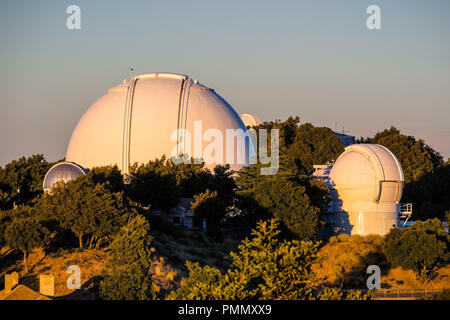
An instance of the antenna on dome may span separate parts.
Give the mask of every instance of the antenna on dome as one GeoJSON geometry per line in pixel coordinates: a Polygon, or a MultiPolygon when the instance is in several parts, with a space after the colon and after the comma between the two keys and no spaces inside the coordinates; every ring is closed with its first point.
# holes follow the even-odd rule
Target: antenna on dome
{"type": "Polygon", "coordinates": [[[134,71],[133,67],[129,67],[130,77],[131,80],[133,76],[133,71],[134,71]]]}

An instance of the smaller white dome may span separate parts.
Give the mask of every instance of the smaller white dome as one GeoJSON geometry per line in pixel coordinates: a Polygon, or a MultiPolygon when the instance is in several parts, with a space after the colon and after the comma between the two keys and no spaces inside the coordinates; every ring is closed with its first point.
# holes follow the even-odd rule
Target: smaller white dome
{"type": "Polygon", "coordinates": [[[251,127],[260,125],[262,122],[256,115],[248,114],[242,114],[240,117],[246,127],[251,127]]]}
{"type": "Polygon", "coordinates": [[[398,202],[401,197],[404,178],[403,171],[398,160],[392,152],[384,146],[373,144],[356,144],[346,147],[344,152],[339,156],[330,173],[330,178],[333,188],[337,190],[341,200],[346,201],[393,202],[398,202]]]}
{"type": "Polygon", "coordinates": [[[373,144],[354,144],[345,148],[344,152],[338,158],[330,171],[329,180],[330,194],[332,199],[330,208],[333,213],[332,219],[334,232],[365,235],[372,234],[386,235],[391,228],[398,225],[398,216],[400,208],[399,202],[401,198],[404,180],[403,170],[398,160],[392,152],[384,146],[373,144]]]}
{"type": "Polygon", "coordinates": [[[72,162],[68,162],[64,161],[66,162],[61,162],[56,164],[49,169],[44,178],[43,185],[44,192],[50,191],[51,189],[56,183],[61,181],[66,182],[76,179],[81,176],[86,174],[86,170],[78,164],[72,162]]]}

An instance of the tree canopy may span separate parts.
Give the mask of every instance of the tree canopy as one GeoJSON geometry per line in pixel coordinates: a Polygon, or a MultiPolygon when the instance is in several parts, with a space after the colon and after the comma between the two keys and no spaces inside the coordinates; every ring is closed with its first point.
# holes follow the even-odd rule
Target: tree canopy
{"type": "Polygon", "coordinates": [[[299,126],[296,130],[295,138],[288,150],[288,155],[290,159],[292,159],[299,169],[300,171],[304,171],[309,174],[313,172],[313,165],[318,164],[325,164],[329,162],[334,162],[344,150],[344,146],[338,137],[333,132],[330,128],[324,127],[316,127],[309,123],[306,123],[299,126]]]}
{"type": "Polygon", "coordinates": [[[442,156],[428,145],[421,139],[417,140],[412,136],[407,136],[403,134],[397,129],[394,127],[389,128],[377,133],[374,137],[369,139],[369,143],[379,144],[385,146],[396,155],[402,166],[405,177],[405,183],[416,181],[426,174],[431,173],[439,167],[443,165],[443,160],[442,156]]]}
{"type": "Polygon", "coordinates": [[[151,262],[151,250],[150,245],[151,237],[149,233],[150,226],[144,217],[138,215],[131,220],[128,224],[124,226],[114,240],[111,246],[111,255],[102,274],[102,280],[100,284],[100,295],[103,299],[110,300],[146,300],[155,298],[155,294],[151,277],[149,273],[151,262]]]}
{"type": "Polygon", "coordinates": [[[416,139],[415,137],[402,134],[398,129],[392,127],[377,133],[373,138],[362,139],[358,142],[366,142],[380,144],[391,150],[401,163],[405,177],[405,186],[402,198],[402,202],[413,202],[413,219],[419,219],[424,220],[435,217],[444,219],[445,211],[450,209],[450,200],[448,196],[450,193],[450,164],[444,162],[442,156],[421,139],[416,139]]]}
{"type": "Polygon", "coordinates": [[[35,248],[41,246],[44,242],[47,235],[47,231],[36,217],[27,215],[30,208],[21,207],[18,211],[26,211],[24,212],[19,212],[15,218],[14,217],[5,230],[5,239],[7,244],[12,248],[20,251],[23,253],[23,257],[25,272],[28,273],[28,269],[27,258],[29,253],[35,248]]]}
{"type": "Polygon", "coordinates": [[[115,233],[121,226],[124,216],[124,207],[121,193],[113,193],[103,184],[96,184],[91,180],[89,176],[82,176],[75,180],[64,183],[59,183],[52,189],[51,193],[45,195],[37,205],[42,213],[43,219],[57,221],[62,228],[69,230],[78,238],[80,248],[84,247],[84,238],[89,235],[89,248],[95,240],[115,233]]]}
{"type": "Polygon", "coordinates": [[[14,202],[16,205],[25,204],[43,192],[42,185],[45,174],[52,165],[53,164],[46,161],[42,154],[26,157],[28,158],[22,157],[7,164],[2,169],[0,166],[0,209],[12,209],[14,202]]]}
{"type": "MultiPolygon", "coordinates": [[[[340,141],[330,129],[315,127],[310,124],[298,125],[299,119],[290,118],[285,122],[267,122],[256,128],[263,127],[267,129],[276,128],[283,128],[283,133],[280,133],[280,140],[284,140],[283,145],[285,153],[280,152],[279,167],[277,174],[273,175],[260,175],[261,164],[255,164],[240,170],[236,178],[237,192],[239,199],[238,206],[247,220],[254,221],[274,217],[278,219],[282,224],[283,234],[293,238],[303,240],[314,239],[322,224],[320,218],[328,213],[329,192],[323,182],[310,177],[314,161],[325,162],[334,160],[343,148],[340,141]],[[324,146],[329,142],[331,146],[324,146]],[[324,151],[323,157],[319,154],[324,151]]],[[[251,228],[255,225],[250,222],[251,228]]]]}
{"type": "Polygon", "coordinates": [[[386,244],[385,248],[386,256],[393,267],[400,266],[406,269],[412,269],[417,273],[419,278],[426,279],[430,279],[439,267],[450,262],[450,240],[449,236],[445,231],[444,225],[437,219],[422,222],[418,221],[408,228],[400,229],[395,227],[386,235],[385,240],[386,244]]]}
{"type": "Polygon", "coordinates": [[[225,217],[226,211],[226,206],[224,202],[218,195],[217,191],[211,192],[208,188],[205,192],[194,196],[194,201],[192,204],[192,210],[198,217],[202,219],[206,219],[207,223],[207,233],[212,237],[217,237],[220,233],[220,226],[221,220],[225,217]]]}
{"type": "Polygon", "coordinates": [[[136,164],[131,167],[129,175],[127,176],[128,184],[126,189],[126,193],[129,198],[144,205],[150,205],[152,209],[158,209],[168,211],[179,203],[179,196],[176,191],[177,189],[177,183],[176,176],[168,169],[170,160],[163,156],[161,159],[157,159],[141,165],[136,164]]]}

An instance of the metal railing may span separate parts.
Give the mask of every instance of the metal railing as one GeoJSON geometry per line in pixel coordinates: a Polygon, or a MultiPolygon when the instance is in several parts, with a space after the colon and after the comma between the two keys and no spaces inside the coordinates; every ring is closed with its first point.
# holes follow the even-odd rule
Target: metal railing
{"type": "Polygon", "coordinates": [[[417,288],[391,288],[389,289],[377,289],[373,291],[373,296],[379,298],[430,298],[435,296],[441,293],[444,289],[439,289],[417,288]]]}
{"type": "Polygon", "coordinates": [[[400,209],[399,218],[405,221],[403,223],[401,226],[402,228],[404,227],[411,216],[412,214],[412,203],[403,203],[401,204],[400,205],[400,209]]]}

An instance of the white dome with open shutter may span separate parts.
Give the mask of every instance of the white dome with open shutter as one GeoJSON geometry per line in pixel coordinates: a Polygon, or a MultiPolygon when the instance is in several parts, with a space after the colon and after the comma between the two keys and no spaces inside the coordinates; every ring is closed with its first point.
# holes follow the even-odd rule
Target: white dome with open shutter
{"type": "Polygon", "coordinates": [[[403,170],[398,160],[392,152],[384,146],[373,144],[356,144],[346,147],[344,152],[338,158],[332,168],[329,176],[331,188],[333,220],[335,231],[363,235],[372,234],[386,234],[393,226],[397,226],[400,207],[399,202],[401,198],[404,181],[403,170]]]}

